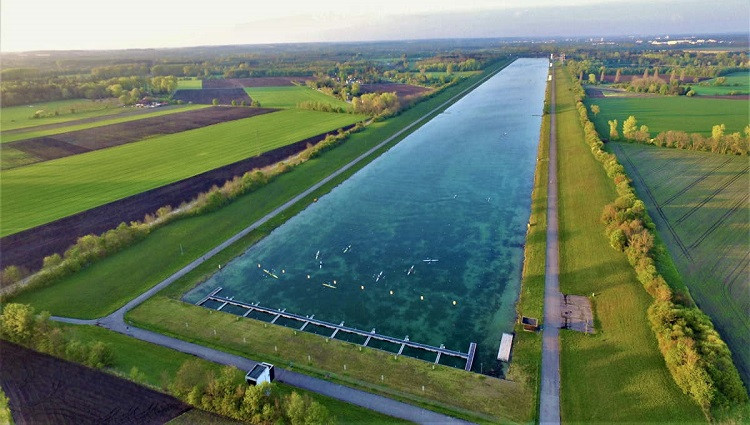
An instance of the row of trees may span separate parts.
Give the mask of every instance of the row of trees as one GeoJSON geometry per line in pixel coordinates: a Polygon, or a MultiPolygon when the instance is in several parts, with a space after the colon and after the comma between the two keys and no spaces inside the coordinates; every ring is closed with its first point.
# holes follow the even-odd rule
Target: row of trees
{"type": "Polygon", "coordinates": [[[50,315],[46,311],[36,315],[34,308],[26,304],[8,303],[3,306],[0,315],[0,337],[7,340],[47,354],[66,359],[92,367],[99,368],[113,365],[114,359],[114,353],[111,346],[100,341],[87,343],[66,335],[61,329],[55,326],[49,319],[50,315]]]}
{"type": "MultiPolygon", "coordinates": [[[[636,118],[631,115],[622,123],[622,135],[624,140],[628,141],[656,145],[654,146],[736,155],[747,155],[750,151],[750,125],[744,128],[745,137],[739,132],[725,134],[726,128],[724,124],[720,124],[712,126],[712,135],[708,138],[699,133],[690,133],[672,130],[661,132],[652,138],[647,125],[638,126],[636,118]]],[[[610,140],[619,140],[618,120],[608,120],[610,140]]],[[[593,112],[596,105],[592,105],[592,114],[593,112]]]]}
{"type": "MultiPolygon", "coordinates": [[[[616,200],[604,208],[601,219],[605,226],[605,233],[613,248],[624,252],[638,279],[653,299],[647,315],[670,373],[679,387],[702,407],[707,417],[711,417],[713,409],[726,409],[749,402],[748,397],[738,372],[732,361],[730,351],[714,328],[709,318],[685,297],[675,294],[657,269],[654,254],[655,248],[654,225],[647,213],[645,205],[637,196],[623,167],[618,161],[616,156],[603,150],[603,145],[583,103],[584,91],[576,79],[572,79],[573,89],[580,121],[584,129],[585,139],[591,150],[615,185],[618,196],[616,200]]],[[[630,122],[628,129],[632,129],[636,123],[630,122]]]]}
{"type": "Polygon", "coordinates": [[[187,360],[179,369],[170,388],[172,394],[195,407],[250,424],[269,424],[314,425],[334,424],[335,420],[324,406],[307,396],[301,396],[296,392],[286,395],[281,394],[274,384],[250,386],[245,383],[243,373],[234,367],[224,367],[217,376],[211,371],[207,371],[198,360],[187,360]]]}

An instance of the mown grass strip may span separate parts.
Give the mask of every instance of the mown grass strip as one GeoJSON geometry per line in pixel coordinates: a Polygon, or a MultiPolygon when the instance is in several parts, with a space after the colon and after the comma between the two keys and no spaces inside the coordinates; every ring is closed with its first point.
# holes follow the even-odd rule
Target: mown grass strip
{"type": "Polygon", "coordinates": [[[4,172],[0,185],[0,213],[3,219],[0,237],[30,228],[135,194],[158,187],[322,133],[351,124],[363,118],[357,115],[327,113],[303,110],[287,110],[214,125],[170,135],[155,137],[142,141],[30,165],[4,172]]]}
{"type": "Polygon", "coordinates": [[[624,421],[641,422],[704,421],[699,407],[680,391],[668,371],[646,317],[651,298],[642,288],[624,255],[612,249],[603,235],[600,217],[604,206],[615,199],[616,193],[613,185],[586,145],[571,91],[571,81],[564,71],[557,70],[557,103],[560,240],[560,284],[562,292],[568,294],[594,295],[591,299],[595,313],[597,335],[586,335],[568,331],[561,331],[561,417],[566,422],[607,422],[624,421]]]}

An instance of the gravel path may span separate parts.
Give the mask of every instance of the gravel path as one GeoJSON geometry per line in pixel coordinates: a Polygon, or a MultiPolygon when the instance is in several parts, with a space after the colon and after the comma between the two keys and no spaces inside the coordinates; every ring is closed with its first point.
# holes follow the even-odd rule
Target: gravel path
{"type": "Polygon", "coordinates": [[[549,157],[548,166],[549,173],[547,205],[547,220],[548,224],[545,272],[544,317],[542,356],[540,408],[540,424],[560,424],[560,353],[559,330],[561,323],[559,280],[558,213],[557,156],[556,131],[556,105],[555,82],[554,76],[550,84],[550,103],[553,109],[551,114],[550,129],[549,157]]]}

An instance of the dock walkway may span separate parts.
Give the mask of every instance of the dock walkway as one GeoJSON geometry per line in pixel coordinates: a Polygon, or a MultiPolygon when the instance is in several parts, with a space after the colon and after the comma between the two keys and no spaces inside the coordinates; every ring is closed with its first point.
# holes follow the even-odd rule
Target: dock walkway
{"type": "Polygon", "coordinates": [[[258,303],[247,303],[217,295],[223,289],[219,286],[196,304],[202,306],[210,300],[221,304],[216,310],[221,310],[228,305],[244,308],[246,312],[241,316],[246,317],[251,313],[256,311],[274,316],[270,323],[274,323],[280,318],[290,319],[302,323],[298,330],[303,331],[309,324],[333,330],[329,338],[333,338],[340,332],[358,335],[366,338],[362,346],[368,346],[371,340],[378,340],[400,345],[398,355],[401,355],[405,347],[419,349],[436,353],[435,363],[437,364],[442,356],[451,356],[466,360],[465,370],[470,371],[473,364],[477,343],[471,342],[467,353],[448,349],[443,346],[437,347],[412,341],[407,336],[402,339],[376,333],[374,329],[369,332],[344,325],[344,321],[338,324],[317,319],[313,315],[305,316],[288,312],[283,309],[275,309],[262,306],[258,303]]]}

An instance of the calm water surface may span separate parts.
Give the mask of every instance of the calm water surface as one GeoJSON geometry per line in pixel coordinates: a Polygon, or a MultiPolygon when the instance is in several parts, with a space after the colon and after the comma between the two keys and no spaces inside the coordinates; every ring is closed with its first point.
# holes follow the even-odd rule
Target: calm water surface
{"type": "Polygon", "coordinates": [[[501,334],[512,330],[519,289],[523,252],[548,67],[547,59],[519,59],[456,103],[266,237],[185,296],[186,301],[195,302],[217,287],[224,287],[221,295],[314,317],[396,337],[410,336],[410,340],[467,352],[470,341],[479,343],[474,370],[486,372],[494,367],[501,334]],[[262,269],[275,273],[278,279],[269,276],[262,269]]]}

